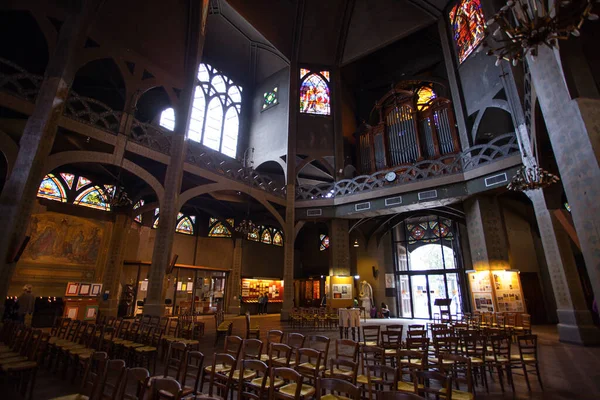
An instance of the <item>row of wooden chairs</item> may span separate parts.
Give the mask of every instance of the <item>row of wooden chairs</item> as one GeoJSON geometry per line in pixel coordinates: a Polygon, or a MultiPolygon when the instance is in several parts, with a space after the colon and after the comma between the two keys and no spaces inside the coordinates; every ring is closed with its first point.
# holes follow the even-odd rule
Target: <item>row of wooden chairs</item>
{"type": "Polygon", "coordinates": [[[293,308],[290,313],[290,322],[292,328],[311,328],[315,329],[319,328],[328,329],[333,329],[337,327],[339,322],[338,312],[338,308],[314,307],[306,308],[293,308]]]}

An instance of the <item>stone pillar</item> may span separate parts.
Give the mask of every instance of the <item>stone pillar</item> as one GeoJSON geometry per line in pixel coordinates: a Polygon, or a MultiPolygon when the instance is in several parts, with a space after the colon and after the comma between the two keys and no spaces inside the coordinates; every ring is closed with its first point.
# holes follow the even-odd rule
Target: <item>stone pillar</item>
{"type": "MultiPolygon", "coordinates": [[[[37,191],[45,172],[44,165],[54,142],[58,124],[58,120],[63,113],[65,104],[74,76],[75,61],[78,50],[83,48],[83,44],[91,28],[93,19],[102,3],[102,0],[86,0],[68,10],[69,14],[60,30],[54,53],[50,58],[32,115],[27,120],[19,145],[19,151],[11,173],[0,196],[0,226],[4,227],[0,240],[0,298],[5,298],[16,263],[10,263],[23,241],[36,200],[37,191]]],[[[0,313],[4,311],[4,303],[0,301],[0,313]]]]}
{"type": "Polygon", "coordinates": [[[240,297],[241,293],[241,277],[243,253],[243,239],[237,237],[234,244],[233,260],[232,271],[228,278],[229,279],[228,286],[229,291],[228,294],[229,302],[228,313],[239,315],[241,311],[241,301],[240,297]]]}
{"type": "Polygon", "coordinates": [[[183,169],[187,148],[186,133],[189,125],[193,96],[197,81],[196,77],[204,42],[208,0],[204,0],[201,2],[190,2],[188,9],[189,19],[188,36],[186,42],[186,53],[184,59],[184,85],[179,102],[175,107],[175,127],[171,140],[170,162],[167,168],[164,184],[164,197],[159,199],[160,207],[159,221],[154,246],[151,266],[149,272],[149,279],[147,296],[143,313],[161,317],[164,313],[164,287],[166,269],[171,261],[172,246],[175,233],[177,215],[180,209],[179,202],[183,169]]]}
{"type": "Polygon", "coordinates": [[[118,300],[125,250],[127,246],[127,240],[132,220],[126,212],[117,211],[113,225],[108,250],[108,256],[105,267],[102,274],[103,292],[109,291],[109,299],[100,301],[100,312],[104,315],[113,316],[117,317],[118,300]]]}
{"type": "Polygon", "coordinates": [[[569,235],[558,220],[553,210],[548,210],[544,196],[541,190],[527,192],[528,197],[532,200],[545,253],[548,270],[554,293],[557,307],[557,315],[559,320],[558,329],[559,337],[561,341],[587,345],[600,344],[600,331],[593,323],[592,317],[584,299],[583,292],[571,246],[569,235]]]}
{"type": "Polygon", "coordinates": [[[330,241],[331,239],[329,266],[329,275],[331,276],[336,275],[347,276],[351,275],[349,236],[348,220],[344,219],[334,219],[330,221],[330,241]]]}
{"type": "Polygon", "coordinates": [[[580,242],[590,280],[596,299],[600,299],[600,201],[600,168],[599,164],[600,152],[600,101],[593,99],[571,99],[560,64],[553,49],[541,45],[537,57],[527,56],[532,80],[545,121],[547,129],[568,201],[571,207],[574,225],[580,242]]]}
{"type": "Polygon", "coordinates": [[[469,199],[464,203],[465,207],[466,221],[472,262],[475,269],[509,269],[509,258],[508,243],[502,215],[502,211],[498,202],[497,198],[489,196],[479,196],[469,199]]]}

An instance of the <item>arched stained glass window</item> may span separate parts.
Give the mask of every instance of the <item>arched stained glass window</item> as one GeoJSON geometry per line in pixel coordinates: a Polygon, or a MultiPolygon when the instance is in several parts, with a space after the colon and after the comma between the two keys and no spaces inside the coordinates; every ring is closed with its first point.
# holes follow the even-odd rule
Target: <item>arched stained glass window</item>
{"type": "Polygon", "coordinates": [[[145,202],[143,199],[140,199],[133,207],[134,210],[139,208],[143,206],[144,206],[145,202]]]}
{"type": "Polygon", "coordinates": [[[416,91],[417,98],[417,106],[420,112],[426,108],[430,105],[431,101],[437,97],[433,89],[427,86],[423,86],[416,91]]]}
{"type": "Polygon", "coordinates": [[[268,228],[267,228],[265,229],[264,229],[261,235],[261,242],[267,244],[272,244],[272,237],[270,232],[268,228]]]}
{"type": "Polygon", "coordinates": [[[37,196],[39,197],[62,202],[66,202],[67,198],[66,197],[65,190],[62,184],[57,177],[52,174],[47,174],[44,178],[41,183],[38,190],[37,196]]]}
{"type": "Polygon", "coordinates": [[[273,244],[277,246],[283,246],[283,237],[281,233],[282,232],[277,231],[273,236],[273,244]]]}
{"type": "Polygon", "coordinates": [[[142,215],[140,214],[138,215],[133,219],[137,222],[140,223],[142,223],[142,215]]]}
{"type": "Polygon", "coordinates": [[[453,7],[449,15],[450,22],[453,30],[453,34],[457,49],[459,61],[462,63],[482,41],[485,36],[485,28],[486,26],[481,6],[480,0],[460,0],[460,2],[453,7]]]}
{"type": "Polygon", "coordinates": [[[248,233],[248,240],[255,241],[257,242],[260,241],[260,231],[258,227],[257,226],[254,230],[248,233]]]}
{"type": "Polygon", "coordinates": [[[176,228],[176,232],[182,233],[184,234],[193,235],[193,224],[189,217],[182,217],[177,224],[176,228]]]}
{"type": "Polygon", "coordinates": [[[208,236],[210,237],[214,237],[227,238],[232,236],[232,235],[228,228],[227,228],[219,221],[210,228],[208,236]]]}
{"type": "Polygon", "coordinates": [[[175,122],[175,113],[173,108],[168,108],[161,112],[160,120],[159,124],[163,127],[167,129],[172,131],[174,130],[175,122]]]}
{"type": "Polygon", "coordinates": [[[328,236],[324,234],[320,234],[320,248],[319,246],[320,251],[323,251],[328,249],[330,245],[330,240],[328,236]]]}
{"type": "Polygon", "coordinates": [[[60,173],[60,175],[67,185],[69,189],[73,189],[72,188],[74,181],[75,175],[68,173],[60,173]]]}
{"type": "Polygon", "coordinates": [[[82,191],[76,198],[73,203],[74,204],[102,210],[109,211],[111,206],[107,203],[104,191],[98,186],[92,186],[82,191]]]}
{"type": "Polygon", "coordinates": [[[153,228],[156,229],[158,227],[159,221],[159,217],[157,217],[154,222],[153,224],[153,228]]]}
{"type": "Polygon", "coordinates": [[[300,102],[300,112],[304,113],[322,115],[330,115],[330,95],[328,83],[329,77],[328,71],[308,73],[306,69],[301,69],[300,102]]]}
{"type": "MultiPolygon", "coordinates": [[[[198,72],[198,84],[195,90],[187,137],[221,153],[233,158],[237,156],[237,149],[239,129],[239,120],[241,109],[242,95],[242,88],[234,83],[230,78],[208,64],[200,64],[198,72]]],[[[174,112],[170,109],[165,109],[161,115],[161,125],[168,129],[174,129],[174,112]]]]}
{"type": "Polygon", "coordinates": [[[82,188],[90,184],[91,184],[91,180],[88,179],[82,176],[81,175],[78,179],[76,187],[76,191],[78,191],[82,188]]]}

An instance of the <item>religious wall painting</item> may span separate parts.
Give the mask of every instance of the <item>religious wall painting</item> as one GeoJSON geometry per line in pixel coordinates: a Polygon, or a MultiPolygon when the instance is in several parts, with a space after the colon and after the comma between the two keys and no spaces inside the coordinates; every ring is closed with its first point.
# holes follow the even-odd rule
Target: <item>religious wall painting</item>
{"type": "Polygon", "coordinates": [[[103,222],[95,223],[87,219],[51,213],[40,213],[32,216],[27,234],[32,238],[24,252],[22,259],[23,263],[49,264],[56,265],[95,265],[102,245],[104,233],[104,226],[103,222]]]}

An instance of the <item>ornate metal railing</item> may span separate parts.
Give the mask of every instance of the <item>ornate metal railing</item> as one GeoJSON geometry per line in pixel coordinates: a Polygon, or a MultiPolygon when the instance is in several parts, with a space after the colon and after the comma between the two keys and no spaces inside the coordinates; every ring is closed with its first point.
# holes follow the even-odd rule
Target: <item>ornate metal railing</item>
{"type": "Polygon", "coordinates": [[[186,160],[189,163],[222,175],[226,177],[283,198],[286,192],[285,183],[272,178],[268,175],[262,174],[248,168],[244,168],[240,161],[228,157],[214,150],[208,148],[198,143],[190,142],[188,145],[186,160]]]}
{"type": "Polygon", "coordinates": [[[425,160],[410,165],[400,166],[390,169],[379,171],[370,175],[363,175],[350,179],[346,179],[335,182],[316,185],[299,185],[296,190],[296,198],[300,200],[323,199],[356,194],[364,191],[393,186],[445,176],[464,172],[509,156],[520,151],[515,134],[511,133],[499,136],[489,143],[471,147],[458,154],[448,155],[435,160],[425,160]],[[389,181],[384,178],[389,172],[393,172],[397,175],[393,181],[389,181]]]}
{"type": "Polygon", "coordinates": [[[0,89],[11,93],[12,94],[25,100],[34,102],[40,89],[43,77],[35,74],[30,73],[11,61],[1,58],[0,59],[0,89]]]}
{"type": "Polygon", "coordinates": [[[122,112],[113,110],[105,104],[95,99],[81,96],[71,90],[65,106],[64,114],[68,117],[114,134],[118,133],[122,112]]]}
{"type": "Polygon", "coordinates": [[[147,123],[143,123],[134,118],[129,136],[132,140],[137,143],[156,151],[169,155],[171,150],[171,141],[173,132],[162,127],[147,123]]]}

